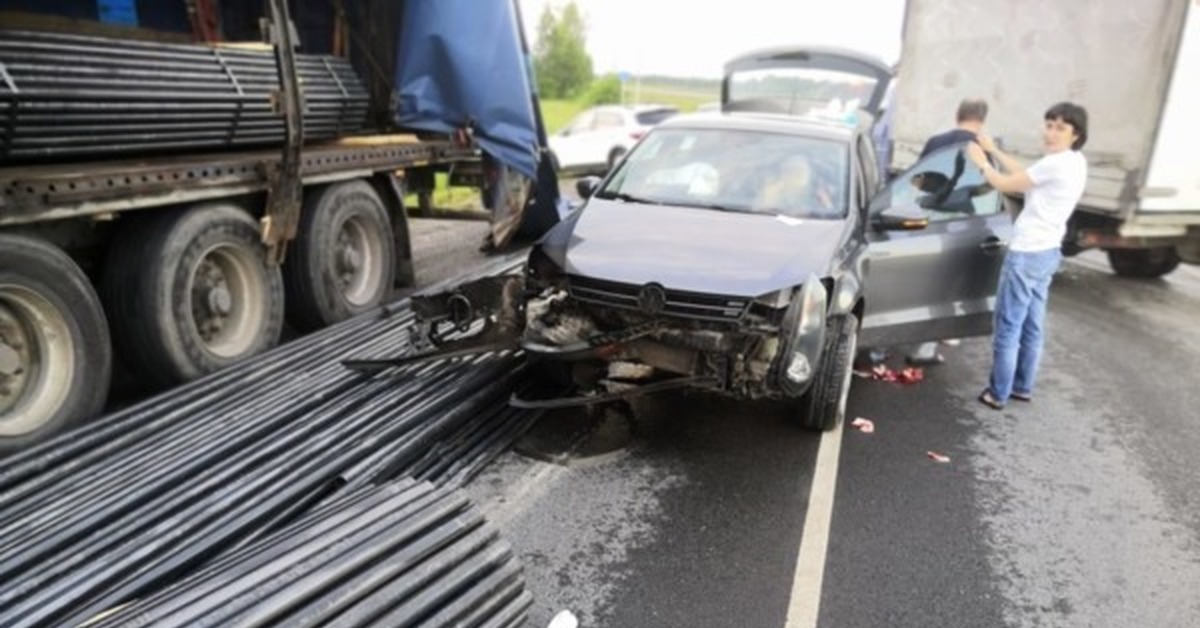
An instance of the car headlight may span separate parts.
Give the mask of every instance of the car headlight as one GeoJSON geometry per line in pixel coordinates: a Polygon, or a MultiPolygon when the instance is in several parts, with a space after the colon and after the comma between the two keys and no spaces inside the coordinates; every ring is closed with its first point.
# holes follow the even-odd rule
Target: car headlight
{"type": "Polygon", "coordinates": [[[801,309],[801,317],[799,325],[799,333],[801,337],[825,328],[825,323],[827,300],[827,293],[823,284],[815,276],[810,275],[800,289],[801,309]]]}
{"type": "Polygon", "coordinates": [[[791,355],[787,357],[786,377],[795,384],[804,384],[813,376],[823,343],[826,320],[827,292],[823,284],[811,274],[801,287],[799,297],[800,314],[796,329],[791,355]]]}

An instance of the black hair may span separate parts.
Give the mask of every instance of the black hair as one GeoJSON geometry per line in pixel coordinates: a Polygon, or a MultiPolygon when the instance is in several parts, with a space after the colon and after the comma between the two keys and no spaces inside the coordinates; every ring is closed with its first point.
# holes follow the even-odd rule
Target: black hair
{"type": "Polygon", "coordinates": [[[965,121],[976,121],[981,123],[985,122],[988,111],[988,106],[985,100],[979,99],[964,99],[958,107],[956,121],[961,123],[965,121]]]}
{"type": "Polygon", "coordinates": [[[1059,120],[1072,126],[1077,136],[1071,148],[1079,151],[1085,144],[1088,137],[1088,113],[1083,107],[1070,102],[1061,102],[1054,105],[1047,110],[1044,117],[1045,121],[1059,120]]]}

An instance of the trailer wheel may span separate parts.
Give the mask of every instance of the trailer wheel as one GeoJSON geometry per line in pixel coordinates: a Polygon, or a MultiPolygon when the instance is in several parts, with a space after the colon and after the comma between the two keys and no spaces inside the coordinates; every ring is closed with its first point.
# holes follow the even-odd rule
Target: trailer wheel
{"type": "Polygon", "coordinates": [[[372,186],[364,181],[350,181],[314,190],[307,195],[297,235],[283,269],[287,299],[287,318],[299,331],[310,332],[357,315],[382,304],[389,297],[395,270],[395,249],[387,210],[372,186]]]}
{"type": "Polygon", "coordinates": [[[1161,277],[1175,270],[1180,263],[1180,259],[1174,247],[1161,247],[1149,249],[1113,249],[1107,251],[1110,264],[1117,275],[1124,277],[1149,279],[1161,277]]]}
{"type": "Polygon", "coordinates": [[[803,428],[819,431],[833,430],[844,417],[852,380],[853,364],[857,346],[858,320],[853,314],[831,317],[827,324],[825,342],[820,359],[820,364],[810,388],[799,400],[799,422],[803,428]]]}
{"type": "Polygon", "coordinates": [[[0,452],[16,451],[74,423],[100,413],[107,397],[112,365],[112,353],[108,328],[98,297],[81,269],[61,249],[37,239],[0,234],[0,452]]]}
{"type": "Polygon", "coordinates": [[[187,381],[238,362],[269,349],[278,342],[283,324],[284,294],[280,270],[267,263],[256,222],[237,206],[217,203],[153,215],[123,231],[111,247],[105,271],[103,298],[113,320],[114,340],[120,354],[134,371],[159,388],[187,381]]]}

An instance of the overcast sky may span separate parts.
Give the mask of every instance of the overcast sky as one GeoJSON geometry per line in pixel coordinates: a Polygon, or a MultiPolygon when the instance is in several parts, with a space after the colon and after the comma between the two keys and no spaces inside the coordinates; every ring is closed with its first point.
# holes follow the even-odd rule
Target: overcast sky
{"type": "MultiPolygon", "coordinates": [[[[588,47],[598,73],[622,71],[685,77],[719,77],[725,60],[757,48],[780,45],[819,44],[854,48],[893,63],[898,58],[905,0],[575,0],[588,19],[588,47]]],[[[537,20],[547,3],[561,7],[566,0],[519,0],[529,38],[535,40],[537,20]]]]}

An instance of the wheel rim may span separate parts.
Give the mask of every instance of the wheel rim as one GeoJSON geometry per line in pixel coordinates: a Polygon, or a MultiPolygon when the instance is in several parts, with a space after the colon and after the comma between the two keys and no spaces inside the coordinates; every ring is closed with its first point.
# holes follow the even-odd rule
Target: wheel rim
{"type": "Polygon", "coordinates": [[[205,349],[212,354],[224,358],[236,358],[252,350],[265,316],[265,304],[266,284],[258,269],[262,264],[253,253],[243,248],[227,244],[219,244],[205,251],[191,274],[188,289],[193,328],[205,349]]]}
{"type": "Polygon", "coordinates": [[[0,284],[0,436],[16,436],[32,432],[51,419],[68,397],[75,369],[74,341],[67,319],[59,309],[41,295],[21,286],[0,284]]]}
{"type": "Polygon", "coordinates": [[[374,304],[382,287],[384,272],[382,265],[384,247],[380,230],[372,228],[362,216],[352,216],[344,222],[338,232],[331,264],[332,276],[336,278],[338,287],[344,299],[352,305],[360,307],[374,304]]]}

